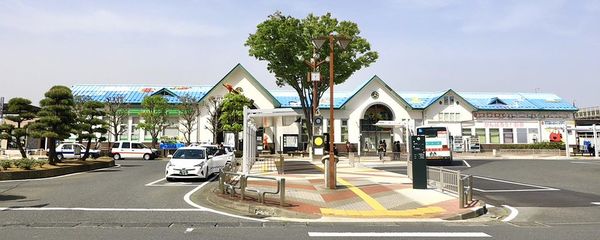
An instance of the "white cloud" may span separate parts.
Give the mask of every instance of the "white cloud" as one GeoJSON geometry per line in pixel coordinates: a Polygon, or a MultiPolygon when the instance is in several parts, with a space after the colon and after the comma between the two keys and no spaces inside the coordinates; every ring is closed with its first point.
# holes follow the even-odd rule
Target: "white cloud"
{"type": "Polygon", "coordinates": [[[32,7],[19,2],[14,1],[0,6],[0,27],[31,33],[41,34],[48,33],[78,32],[91,33],[130,33],[155,34],[173,36],[192,36],[196,37],[211,36],[219,36],[225,34],[226,30],[221,27],[171,19],[159,16],[144,16],[126,15],[103,9],[99,9],[85,12],[71,13],[57,13],[32,7]]]}

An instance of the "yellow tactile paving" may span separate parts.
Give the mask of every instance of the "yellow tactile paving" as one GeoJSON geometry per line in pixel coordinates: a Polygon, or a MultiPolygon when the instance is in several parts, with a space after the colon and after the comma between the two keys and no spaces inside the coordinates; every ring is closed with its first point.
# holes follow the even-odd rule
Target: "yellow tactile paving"
{"type": "Polygon", "coordinates": [[[420,217],[424,215],[442,213],[446,211],[442,208],[438,207],[424,207],[422,208],[413,209],[405,210],[346,210],[326,208],[321,208],[321,214],[325,216],[346,217],[420,217]]]}
{"type": "Polygon", "coordinates": [[[337,180],[340,184],[344,185],[362,199],[370,206],[375,210],[387,210],[386,208],[373,198],[360,189],[354,186],[348,182],[338,177],[337,180]]]}

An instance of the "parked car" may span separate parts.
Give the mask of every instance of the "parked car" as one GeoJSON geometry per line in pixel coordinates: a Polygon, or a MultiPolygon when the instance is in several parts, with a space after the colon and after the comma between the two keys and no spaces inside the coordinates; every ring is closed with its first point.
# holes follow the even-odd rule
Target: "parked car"
{"type": "Polygon", "coordinates": [[[228,155],[221,155],[213,156],[208,154],[208,149],[204,147],[193,146],[191,147],[185,147],[177,149],[165,167],[165,177],[167,181],[173,181],[173,179],[205,179],[214,173],[218,173],[228,162],[228,155]]]}
{"type": "MultiPolygon", "coordinates": [[[[72,159],[81,157],[85,153],[86,149],[84,145],[83,144],[75,143],[62,143],[56,147],[56,156],[59,160],[66,159],[72,159]]],[[[90,157],[94,158],[98,158],[100,155],[100,150],[94,149],[90,149],[89,151],[90,157]]]]}
{"type": "Polygon", "coordinates": [[[119,141],[112,144],[111,153],[114,160],[125,159],[139,159],[150,160],[155,158],[160,155],[160,151],[157,149],[152,149],[143,144],[139,142],[123,141],[119,141]]]}
{"type": "Polygon", "coordinates": [[[229,146],[223,146],[223,149],[221,150],[218,145],[207,144],[203,144],[199,146],[202,147],[206,148],[209,155],[209,156],[222,155],[226,155],[228,160],[228,162],[235,162],[235,155],[233,147],[229,146]]]}

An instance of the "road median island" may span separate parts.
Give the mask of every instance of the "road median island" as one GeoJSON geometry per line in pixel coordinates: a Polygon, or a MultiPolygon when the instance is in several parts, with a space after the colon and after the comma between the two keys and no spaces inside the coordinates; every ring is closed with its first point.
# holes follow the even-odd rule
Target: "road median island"
{"type": "Polygon", "coordinates": [[[9,180],[14,180],[33,179],[53,177],[69,174],[88,171],[116,166],[114,160],[110,159],[94,159],[96,160],[78,161],[80,160],[75,161],[69,160],[53,165],[46,164],[40,167],[35,167],[29,170],[26,170],[15,167],[13,167],[0,171],[0,181],[9,180]]]}
{"type": "MultiPolygon", "coordinates": [[[[262,219],[294,221],[333,221],[337,222],[376,221],[411,221],[456,220],[476,217],[485,214],[484,203],[480,201],[473,201],[468,208],[460,208],[458,198],[432,189],[413,189],[411,180],[405,175],[374,169],[362,167],[349,167],[349,163],[341,161],[338,168],[338,188],[334,190],[326,189],[323,183],[323,175],[318,166],[320,162],[303,161],[305,165],[316,171],[304,171],[296,173],[287,169],[284,175],[278,175],[276,171],[271,173],[255,172],[250,173],[265,176],[286,178],[286,201],[282,207],[277,196],[266,196],[264,204],[259,203],[257,195],[251,192],[247,192],[242,201],[239,189],[232,195],[228,193],[224,194],[220,191],[218,182],[212,182],[192,195],[191,200],[205,207],[237,215],[262,219]]],[[[264,191],[276,189],[276,182],[257,179],[248,179],[247,185],[264,191]]],[[[296,169],[300,161],[295,160],[296,169]]],[[[254,171],[262,171],[259,167],[254,171]]]]}

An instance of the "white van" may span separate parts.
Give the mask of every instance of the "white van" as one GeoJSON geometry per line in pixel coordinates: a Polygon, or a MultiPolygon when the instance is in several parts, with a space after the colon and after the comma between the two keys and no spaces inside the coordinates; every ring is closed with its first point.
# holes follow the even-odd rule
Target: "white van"
{"type": "Polygon", "coordinates": [[[122,141],[117,142],[113,143],[111,150],[112,155],[114,160],[125,159],[139,159],[150,160],[155,158],[160,155],[160,151],[156,149],[152,149],[140,142],[122,141]]]}

